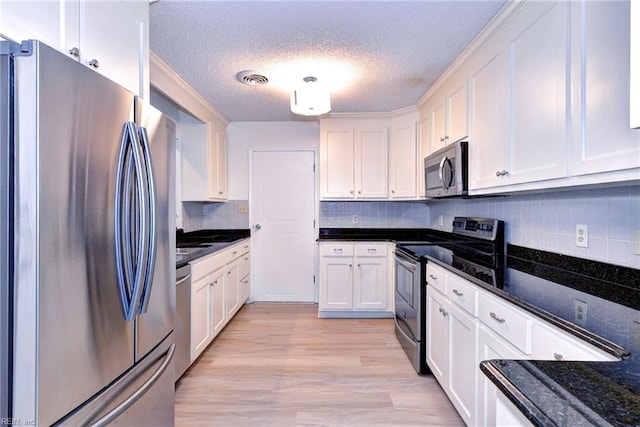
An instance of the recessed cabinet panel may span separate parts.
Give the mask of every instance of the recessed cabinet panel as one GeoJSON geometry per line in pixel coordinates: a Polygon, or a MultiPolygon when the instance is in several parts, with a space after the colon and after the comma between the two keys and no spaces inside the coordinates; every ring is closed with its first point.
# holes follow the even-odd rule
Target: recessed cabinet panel
{"type": "Polygon", "coordinates": [[[505,52],[491,50],[490,46],[481,52],[471,66],[470,83],[470,110],[471,122],[469,151],[471,172],[469,188],[479,188],[494,185],[496,181],[496,172],[504,169],[508,159],[506,149],[509,128],[508,117],[508,58],[505,52]]]}
{"type": "Polygon", "coordinates": [[[415,198],[417,194],[417,178],[418,174],[417,161],[417,149],[416,126],[415,122],[403,123],[405,124],[392,125],[391,130],[390,144],[389,187],[389,197],[392,199],[398,199],[415,198]]]}
{"type": "Polygon", "coordinates": [[[321,197],[326,198],[354,198],[355,158],[355,150],[354,131],[352,127],[344,129],[335,129],[328,130],[322,135],[320,156],[321,162],[321,197]]]}
{"type": "Polygon", "coordinates": [[[368,130],[363,130],[356,129],[356,147],[358,160],[355,165],[356,173],[356,196],[359,198],[367,198],[371,199],[378,198],[383,199],[387,197],[388,191],[388,132],[386,126],[378,129],[368,130]]]}
{"type": "Polygon", "coordinates": [[[511,162],[504,165],[509,174],[503,181],[509,183],[526,182],[563,177],[567,175],[567,109],[566,89],[569,76],[567,68],[568,58],[567,28],[568,2],[545,2],[530,8],[532,17],[525,20],[524,30],[516,33],[510,43],[511,67],[511,94],[512,140],[510,144],[511,162]]]}
{"type": "MultiPolygon", "coordinates": [[[[578,95],[574,99],[571,119],[573,124],[571,147],[572,162],[571,167],[572,175],[582,175],[600,172],[615,171],[640,167],[640,129],[630,129],[629,122],[630,94],[629,90],[630,78],[630,18],[630,1],[610,2],[585,1],[578,4],[572,4],[571,14],[572,36],[572,79],[578,95]]],[[[640,180],[640,172],[636,175],[640,180]]]]}
{"type": "Polygon", "coordinates": [[[454,82],[447,97],[447,135],[446,144],[454,143],[468,136],[468,112],[467,91],[466,76],[454,82]]]}

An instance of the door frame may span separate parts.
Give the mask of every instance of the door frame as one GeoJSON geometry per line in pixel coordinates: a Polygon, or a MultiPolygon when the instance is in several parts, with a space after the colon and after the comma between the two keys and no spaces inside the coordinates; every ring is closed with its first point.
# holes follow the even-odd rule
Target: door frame
{"type": "MultiPolygon", "coordinates": [[[[318,147],[271,146],[273,147],[249,147],[248,157],[249,173],[249,225],[250,233],[253,233],[254,217],[254,213],[252,201],[253,199],[254,157],[254,153],[261,152],[310,152],[313,154],[314,168],[314,192],[313,199],[314,203],[313,212],[315,224],[314,229],[314,242],[317,242],[319,234],[320,223],[319,216],[319,190],[320,192],[318,157],[318,147]]],[[[318,245],[314,243],[314,302],[318,304],[319,282],[318,245]]],[[[250,280],[250,294],[249,301],[254,302],[255,280],[250,280]]],[[[255,277],[255,262],[251,262],[250,267],[250,278],[255,277]]],[[[253,239],[250,239],[251,253],[254,253],[254,244],[253,239]]]]}

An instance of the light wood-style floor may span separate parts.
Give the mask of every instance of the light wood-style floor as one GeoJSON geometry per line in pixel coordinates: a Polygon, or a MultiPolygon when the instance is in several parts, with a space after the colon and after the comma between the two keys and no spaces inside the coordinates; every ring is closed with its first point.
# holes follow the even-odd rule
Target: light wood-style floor
{"type": "Polygon", "coordinates": [[[462,426],[462,422],[439,386],[431,376],[418,376],[395,338],[392,319],[317,319],[317,304],[247,304],[178,383],[176,391],[176,426],[462,426]]]}

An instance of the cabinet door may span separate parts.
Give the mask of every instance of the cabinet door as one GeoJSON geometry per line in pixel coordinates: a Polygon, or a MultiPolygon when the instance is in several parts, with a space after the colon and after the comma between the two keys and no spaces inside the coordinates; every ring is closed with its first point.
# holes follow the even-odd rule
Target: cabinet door
{"type": "Polygon", "coordinates": [[[209,123],[208,128],[208,177],[209,199],[224,201],[227,197],[227,147],[226,134],[209,123]]]}
{"type": "Polygon", "coordinates": [[[423,109],[420,113],[419,132],[420,143],[419,146],[419,152],[417,160],[418,194],[418,198],[424,198],[426,190],[425,185],[424,156],[425,157],[430,153],[431,139],[431,123],[430,118],[427,114],[423,114],[423,109]]]}
{"type": "Polygon", "coordinates": [[[415,198],[417,193],[417,176],[418,172],[417,165],[417,150],[416,127],[415,122],[411,122],[391,127],[390,149],[389,182],[390,196],[392,199],[415,198]]]}
{"type": "Polygon", "coordinates": [[[428,342],[427,349],[427,363],[433,374],[443,388],[447,387],[449,364],[449,344],[448,340],[449,332],[449,318],[448,313],[445,308],[447,304],[445,298],[430,286],[427,286],[427,329],[426,333],[428,342]]]}
{"type": "Polygon", "coordinates": [[[565,1],[557,2],[532,2],[527,4],[511,22],[508,30],[511,71],[511,109],[512,131],[510,143],[510,162],[506,163],[504,169],[509,173],[500,180],[503,185],[564,177],[568,174],[567,166],[568,162],[567,143],[568,125],[567,114],[568,110],[567,93],[569,50],[567,27],[568,12],[570,3],[565,1]]]}
{"type": "Polygon", "coordinates": [[[321,197],[332,199],[347,199],[354,198],[355,194],[355,187],[354,185],[355,173],[354,167],[355,163],[355,153],[354,130],[352,126],[340,128],[334,128],[323,130],[321,137],[320,155],[321,171],[320,177],[321,185],[321,197]]]}
{"type": "Polygon", "coordinates": [[[572,50],[572,79],[576,94],[573,100],[571,153],[572,161],[571,167],[572,175],[581,175],[600,172],[615,171],[640,167],[640,129],[630,129],[629,120],[630,94],[629,90],[630,78],[630,36],[630,1],[610,2],[599,2],[585,1],[571,4],[572,50]]]}
{"type": "Polygon", "coordinates": [[[478,324],[474,319],[452,304],[448,304],[447,309],[449,316],[449,343],[450,367],[448,379],[448,393],[452,402],[466,425],[476,425],[477,407],[476,393],[478,380],[481,373],[478,367],[477,359],[478,331],[478,324]]]}
{"type": "Polygon", "coordinates": [[[454,80],[447,93],[446,104],[447,109],[446,113],[446,138],[445,143],[448,144],[461,140],[468,136],[468,112],[466,76],[457,80],[454,80]]]}
{"type": "Polygon", "coordinates": [[[389,168],[388,147],[388,130],[386,125],[372,126],[365,129],[356,129],[356,155],[355,172],[356,198],[381,199],[388,198],[388,172],[389,168]]]}
{"type": "Polygon", "coordinates": [[[142,68],[149,67],[143,63],[148,56],[144,48],[148,47],[147,24],[144,16],[138,16],[126,2],[118,1],[81,1],[80,6],[80,52],[81,62],[91,66],[94,60],[98,63],[93,66],[97,71],[128,89],[135,94],[144,96],[143,83],[141,76],[142,68]]]}
{"type": "Polygon", "coordinates": [[[495,172],[505,170],[508,159],[508,144],[509,130],[508,101],[509,93],[508,56],[504,50],[497,50],[493,42],[480,51],[470,65],[469,88],[469,95],[470,132],[469,155],[470,165],[469,188],[474,189],[488,187],[501,183],[495,172]]]}
{"type": "Polygon", "coordinates": [[[319,305],[319,310],[349,310],[353,309],[353,257],[342,257],[322,256],[320,262],[319,305]]]}
{"type": "MultiPolygon", "coordinates": [[[[496,335],[484,326],[480,326],[479,331],[478,362],[495,359],[502,359],[517,360],[528,359],[528,356],[514,348],[504,340],[496,335]]],[[[478,416],[476,420],[476,424],[481,425],[496,425],[496,398],[498,391],[496,387],[482,372],[479,376],[478,387],[478,416]]]]}
{"type": "Polygon", "coordinates": [[[215,337],[225,326],[227,319],[225,307],[225,276],[228,272],[224,269],[221,269],[214,273],[211,280],[212,284],[211,301],[211,313],[212,337],[215,337]]]}
{"type": "Polygon", "coordinates": [[[210,149],[208,125],[193,118],[188,120],[181,121],[179,128],[181,149],[182,197],[182,201],[208,201],[210,194],[210,177],[209,173],[211,164],[211,153],[210,149]]]}
{"type": "Polygon", "coordinates": [[[354,308],[360,310],[388,310],[387,298],[388,292],[387,267],[387,257],[355,257],[355,264],[356,266],[355,271],[354,288],[355,296],[354,308]]]}
{"type": "Polygon", "coordinates": [[[213,284],[211,276],[206,276],[192,284],[191,307],[190,360],[193,362],[207,346],[210,342],[213,336],[212,332],[211,311],[211,295],[213,284]]]}
{"type": "MultiPolygon", "coordinates": [[[[18,42],[29,39],[33,39],[41,41],[57,50],[64,50],[65,46],[66,26],[66,20],[78,25],[78,1],[53,0],[45,1],[12,1],[2,0],[0,4],[0,27],[3,35],[18,42]]],[[[75,34],[77,35],[77,28],[75,34]]]]}
{"type": "Polygon", "coordinates": [[[240,299],[239,290],[240,286],[239,269],[239,264],[237,261],[228,266],[226,278],[226,294],[225,298],[226,302],[225,304],[227,316],[227,319],[230,319],[240,307],[240,299]]]}
{"type": "Polygon", "coordinates": [[[447,133],[446,120],[446,101],[445,97],[439,94],[435,94],[436,102],[431,111],[432,135],[432,143],[431,152],[435,151],[445,146],[447,141],[446,138],[447,133]]]}

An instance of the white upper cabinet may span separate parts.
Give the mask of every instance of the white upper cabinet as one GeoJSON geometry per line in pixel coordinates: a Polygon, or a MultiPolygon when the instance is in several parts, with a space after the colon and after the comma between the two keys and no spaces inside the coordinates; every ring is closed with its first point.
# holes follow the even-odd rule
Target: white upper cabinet
{"type": "Polygon", "coordinates": [[[386,199],[388,195],[388,157],[389,151],[387,123],[374,120],[328,120],[321,123],[320,165],[321,195],[322,199],[386,199]]]}
{"type": "Polygon", "coordinates": [[[330,199],[337,198],[349,199],[354,197],[355,163],[355,144],[354,135],[355,131],[352,125],[348,123],[340,125],[332,123],[331,127],[321,130],[320,159],[321,197],[330,199]]]}
{"type": "Polygon", "coordinates": [[[469,185],[471,189],[484,187],[492,185],[496,180],[496,171],[500,171],[506,167],[508,159],[507,153],[509,132],[508,113],[508,58],[504,51],[490,49],[491,45],[479,52],[470,66],[470,111],[471,123],[469,148],[470,168],[469,185]]]}
{"type": "Polygon", "coordinates": [[[568,106],[566,96],[569,73],[567,68],[569,49],[567,26],[569,2],[531,2],[526,4],[488,44],[473,57],[469,67],[471,124],[470,141],[471,170],[470,189],[476,189],[558,178],[567,176],[567,120],[568,106]]]}
{"type": "Polygon", "coordinates": [[[149,96],[148,60],[148,3],[137,1],[124,2],[120,1],[80,1],[80,27],[79,58],[80,62],[93,68],[97,71],[120,84],[134,93],[146,98],[149,96]]]}
{"type": "Polygon", "coordinates": [[[425,129],[428,133],[427,137],[428,141],[429,153],[433,152],[445,146],[460,140],[465,139],[468,135],[468,113],[467,90],[467,82],[466,75],[458,73],[444,83],[431,98],[426,107],[425,113],[429,117],[430,129],[425,129]]]}
{"type": "Polygon", "coordinates": [[[92,68],[136,94],[148,100],[149,94],[149,37],[148,33],[149,13],[149,3],[142,1],[99,1],[77,0],[32,1],[24,2],[10,0],[0,0],[0,31],[5,37],[18,41],[29,39],[39,40],[64,53],[75,58],[80,62],[92,68]]]}
{"type": "Polygon", "coordinates": [[[413,115],[392,120],[390,128],[389,157],[389,197],[392,199],[412,199],[417,197],[417,181],[419,168],[416,129],[417,113],[413,115]]]}
{"type": "MultiPolygon", "coordinates": [[[[640,179],[640,172],[629,170],[640,167],[640,130],[629,127],[630,92],[630,1],[610,2],[599,2],[587,1],[572,4],[571,22],[572,32],[572,106],[571,170],[573,175],[583,175],[601,172],[624,171],[631,172],[630,178],[640,179]]],[[[609,180],[606,175],[601,181],[609,180]]]]}
{"type": "Polygon", "coordinates": [[[379,199],[383,199],[387,198],[388,192],[388,170],[389,154],[388,131],[387,124],[373,122],[356,127],[355,134],[356,145],[355,150],[356,157],[355,168],[356,174],[355,185],[357,198],[379,199]]]}
{"type": "Polygon", "coordinates": [[[181,155],[182,159],[181,166],[181,192],[183,201],[194,201],[207,202],[226,201],[227,195],[226,185],[227,181],[226,174],[226,135],[225,131],[217,127],[212,123],[203,123],[185,114],[181,114],[181,121],[178,126],[180,135],[181,155]]]}

